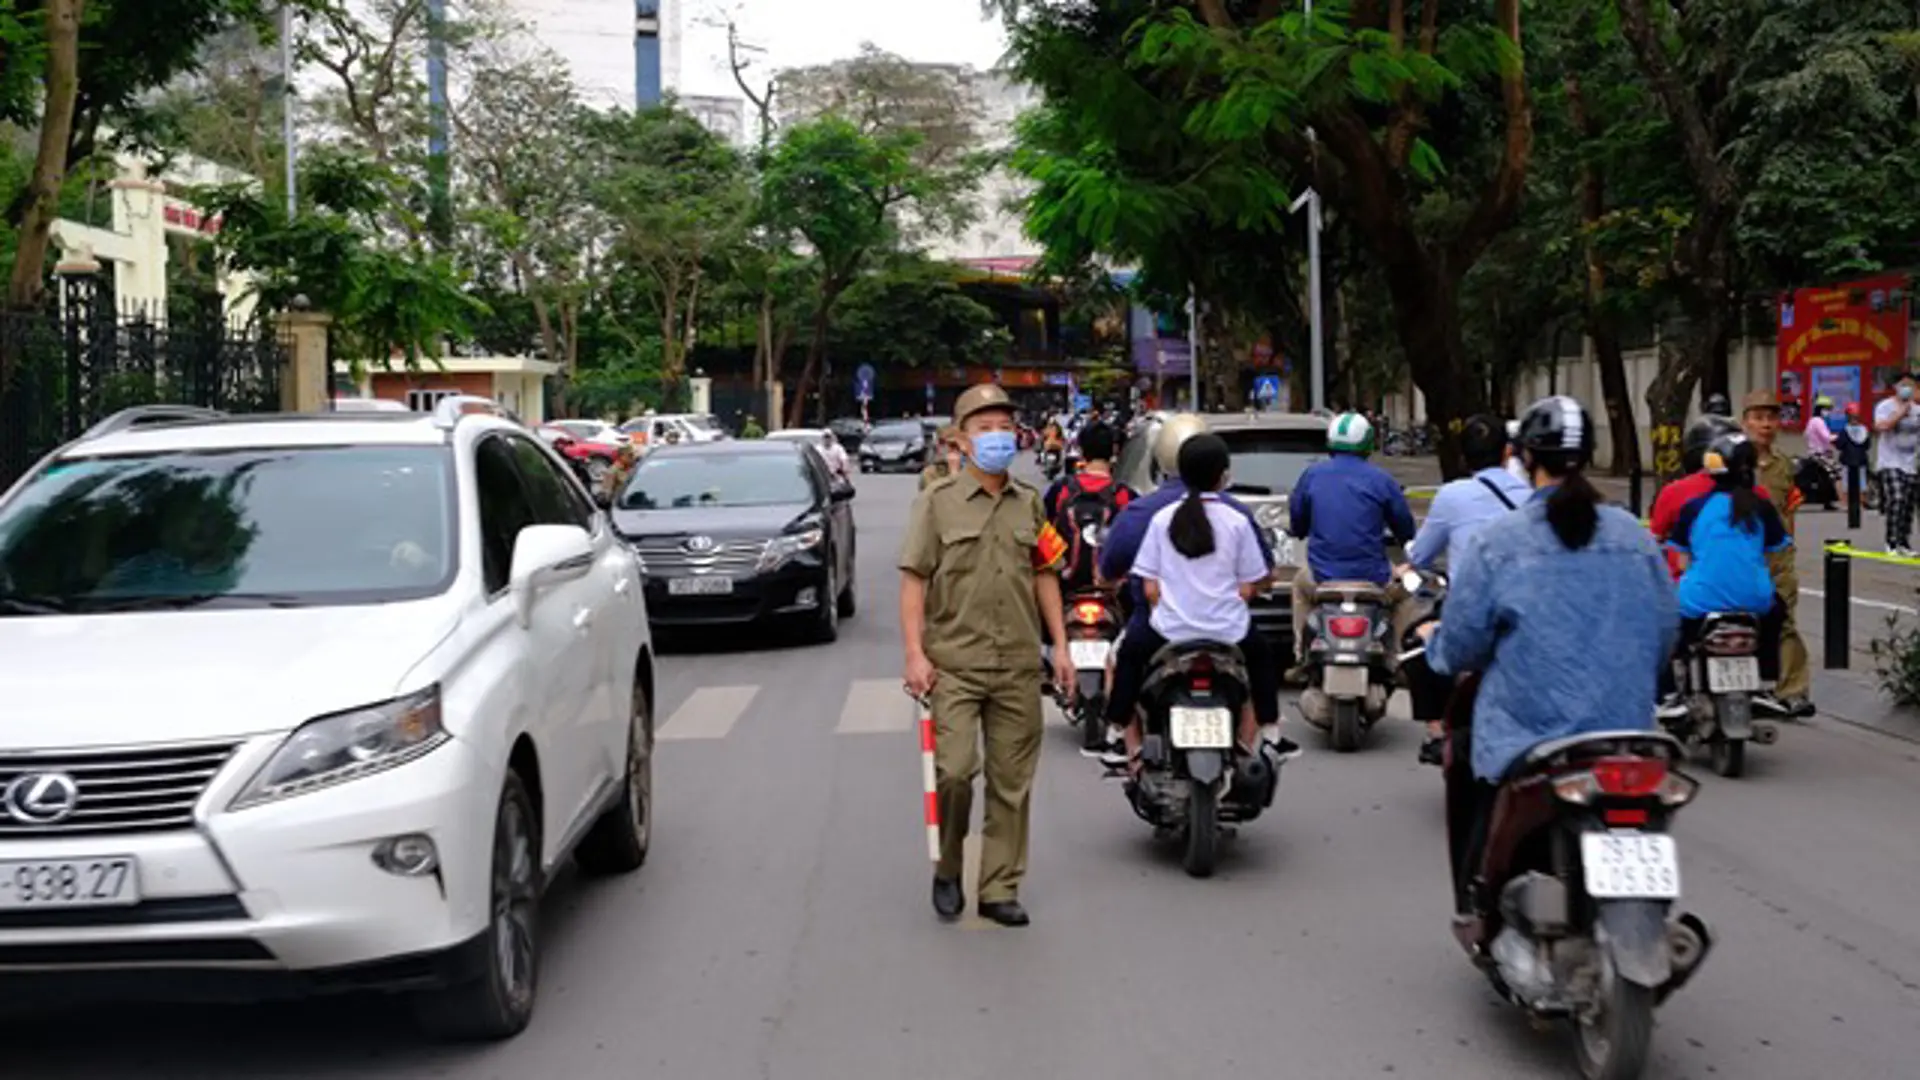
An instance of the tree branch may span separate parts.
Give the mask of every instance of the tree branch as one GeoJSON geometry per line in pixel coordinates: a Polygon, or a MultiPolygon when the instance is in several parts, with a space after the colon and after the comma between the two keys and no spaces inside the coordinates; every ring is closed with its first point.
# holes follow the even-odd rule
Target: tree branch
{"type": "Polygon", "coordinates": [[[1197,0],[1197,6],[1203,19],[1210,27],[1220,30],[1233,30],[1238,27],[1226,8],[1225,0],[1197,0]]]}
{"type": "Polygon", "coordinates": [[[1671,63],[1651,19],[1647,0],[1619,0],[1623,31],[1666,114],[1679,133],[1684,157],[1691,178],[1697,190],[1708,204],[1731,202],[1734,196],[1733,184],[1721,162],[1704,112],[1671,63]]]}
{"type": "MultiPolygon", "coordinates": [[[[1505,116],[1505,137],[1502,157],[1493,177],[1464,227],[1450,246],[1448,254],[1451,271],[1462,272],[1475,263],[1493,239],[1510,222],[1517,211],[1523,194],[1533,141],[1533,122],[1523,59],[1517,59],[1501,76],[1502,99],[1505,116]]],[[[1520,0],[1498,0],[1495,18],[1517,54],[1521,54],[1520,0]]],[[[1623,4],[1644,0],[1622,0],[1623,4]]]]}

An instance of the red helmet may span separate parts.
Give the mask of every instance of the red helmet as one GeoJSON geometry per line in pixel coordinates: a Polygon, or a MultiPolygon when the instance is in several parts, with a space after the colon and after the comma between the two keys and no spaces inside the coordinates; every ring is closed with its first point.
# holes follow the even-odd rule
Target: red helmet
{"type": "Polygon", "coordinates": [[[1844,413],[1847,418],[1851,420],[1856,420],[1860,418],[1861,412],[1861,407],[1859,402],[1849,402],[1844,409],[1844,413]]]}

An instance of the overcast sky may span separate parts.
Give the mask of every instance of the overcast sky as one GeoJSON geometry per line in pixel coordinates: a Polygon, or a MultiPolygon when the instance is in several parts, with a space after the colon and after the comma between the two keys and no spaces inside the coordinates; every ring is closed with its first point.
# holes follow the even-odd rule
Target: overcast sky
{"type": "Polygon", "coordinates": [[[998,22],[982,19],[979,0],[686,0],[682,23],[685,34],[682,78],[685,92],[697,94],[738,94],[725,63],[725,33],[701,22],[733,12],[748,40],[769,49],[764,61],[773,68],[808,65],[854,55],[864,40],[917,61],[968,63],[980,68],[993,65],[1005,50],[1005,37],[998,22]]]}

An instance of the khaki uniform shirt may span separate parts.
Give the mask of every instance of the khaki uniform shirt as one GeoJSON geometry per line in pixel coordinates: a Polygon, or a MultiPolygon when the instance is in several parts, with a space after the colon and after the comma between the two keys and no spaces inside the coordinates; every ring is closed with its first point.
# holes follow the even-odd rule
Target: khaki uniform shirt
{"type": "Polygon", "coordinates": [[[1795,532],[1795,518],[1803,500],[1797,489],[1792,461],[1785,456],[1775,453],[1762,456],[1755,474],[1760,484],[1767,489],[1790,535],[1795,532]]]}
{"type": "Polygon", "coordinates": [[[898,568],[928,581],[924,649],[937,670],[1020,670],[1037,667],[1043,626],[1034,593],[1035,575],[1058,572],[1068,547],[1045,517],[1037,490],[1012,479],[998,496],[988,491],[970,471],[934,482],[919,494],[911,511],[898,568]]]}
{"type": "Polygon", "coordinates": [[[919,488],[923,491],[932,484],[950,475],[945,461],[926,466],[920,473],[919,482],[919,488]]]}

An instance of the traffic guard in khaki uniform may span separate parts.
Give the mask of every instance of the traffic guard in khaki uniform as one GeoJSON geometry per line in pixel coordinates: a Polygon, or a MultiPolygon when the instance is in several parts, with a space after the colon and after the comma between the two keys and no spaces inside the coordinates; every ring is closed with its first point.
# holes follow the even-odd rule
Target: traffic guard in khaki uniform
{"type": "MultiPolygon", "coordinates": [[[[1025,926],[1030,919],[1017,898],[1027,859],[1030,795],[1042,744],[1041,653],[1043,623],[1054,641],[1066,640],[1058,574],[1067,546],[1047,520],[1037,490],[1006,475],[1017,452],[1013,404],[998,385],[980,383],[960,395],[954,414],[968,463],[962,472],[928,484],[913,506],[899,563],[906,688],[917,697],[930,697],[935,733],[936,797],[940,816],[941,853],[933,881],[932,903],[942,918],[957,918],[967,904],[961,880],[963,844],[969,831],[974,783],[984,764],[986,801],[980,863],[979,914],[1004,926],[1025,926]]],[[[1073,673],[1065,649],[1055,649],[1056,684],[1073,686],[1073,673]]]]}
{"type": "MultiPolygon", "coordinates": [[[[1748,394],[1743,404],[1743,427],[1759,454],[1757,478],[1772,496],[1790,537],[1795,533],[1797,513],[1804,500],[1797,486],[1792,460],[1777,452],[1775,445],[1779,423],[1779,399],[1772,391],[1763,389],[1748,394]]],[[[1797,627],[1797,604],[1800,590],[1794,549],[1790,548],[1768,555],[1769,568],[1776,588],[1787,609],[1780,644],[1780,677],[1774,694],[1794,716],[1811,717],[1816,711],[1810,700],[1810,656],[1797,627]]]]}

